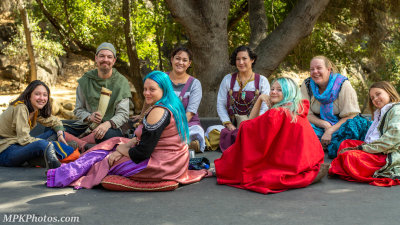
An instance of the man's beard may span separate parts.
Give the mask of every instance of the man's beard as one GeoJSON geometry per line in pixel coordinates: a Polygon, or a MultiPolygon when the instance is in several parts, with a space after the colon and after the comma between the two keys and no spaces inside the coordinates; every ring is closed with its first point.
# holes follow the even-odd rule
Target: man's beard
{"type": "Polygon", "coordinates": [[[99,67],[98,70],[103,74],[108,74],[112,69],[112,67],[99,67]]]}

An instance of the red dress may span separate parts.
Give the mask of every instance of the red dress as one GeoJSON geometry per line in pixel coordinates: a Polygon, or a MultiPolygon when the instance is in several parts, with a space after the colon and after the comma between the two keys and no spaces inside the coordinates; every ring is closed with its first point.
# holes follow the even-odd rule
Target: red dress
{"type": "Polygon", "coordinates": [[[377,186],[384,186],[388,187],[396,185],[400,185],[400,180],[383,177],[373,177],[374,173],[378,170],[385,166],[386,162],[387,155],[379,153],[380,154],[374,154],[362,151],[363,150],[350,150],[340,154],[339,153],[342,149],[350,147],[357,147],[365,142],[358,140],[345,140],[340,144],[337,156],[331,163],[329,171],[329,175],[338,175],[342,179],[350,181],[359,182],[365,182],[377,186]]]}
{"type": "Polygon", "coordinates": [[[324,153],[321,145],[307,118],[309,103],[307,100],[303,100],[304,111],[297,118],[297,122],[291,123],[291,117],[287,109],[281,108],[270,109],[262,115],[254,119],[243,122],[240,127],[237,138],[234,144],[225,151],[220,158],[215,160],[215,165],[218,184],[224,184],[239,188],[246,189],[266,194],[281,192],[293,188],[300,188],[308,186],[315,179],[324,160],[324,153]]]}

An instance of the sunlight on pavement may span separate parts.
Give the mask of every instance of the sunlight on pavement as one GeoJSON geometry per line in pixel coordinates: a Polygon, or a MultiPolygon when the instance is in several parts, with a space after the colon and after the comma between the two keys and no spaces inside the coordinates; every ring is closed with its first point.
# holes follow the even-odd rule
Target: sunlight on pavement
{"type": "Polygon", "coordinates": [[[354,190],[350,189],[337,189],[333,190],[327,191],[327,193],[332,194],[337,194],[341,193],[354,192],[354,190]]]}
{"type": "MultiPolygon", "coordinates": [[[[67,189],[63,189],[40,194],[23,197],[19,199],[14,199],[9,202],[1,203],[0,206],[0,212],[4,213],[5,212],[17,212],[22,208],[26,206],[30,206],[29,202],[33,200],[34,200],[46,197],[61,195],[66,195],[77,192],[71,188],[65,188],[67,189]]],[[[41,184],[43,184],[42,181],[41,184]]]]}
{"type": "Polygon", "coordinates": [[[0,183],[0,189],[7,188],[17,188],[22,186],[24,187],[36,185],[41,185],[44,183],[41,181],[10,181],[6,181],[8,182],[4,182],[0,183]]]}

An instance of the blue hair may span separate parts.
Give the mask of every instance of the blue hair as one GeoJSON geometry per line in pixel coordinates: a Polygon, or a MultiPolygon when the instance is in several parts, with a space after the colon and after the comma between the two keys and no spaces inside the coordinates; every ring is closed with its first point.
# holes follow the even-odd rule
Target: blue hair
{"type": "Polygon", "coordinates": [[[281,101],[273,105],[272,108],[282,107],[288,109],[292,117],[292,121],[290,122],[296,122],[297,120],[297,115],[302,113],[304,109],[304,108],[301,102],[302,98],[302,95],[299,87],[292,78],[282,77],[274,80],[272,83],[277,82],[280,84],[282,90],[283,98],[281,101]],[[299,112],[300,107],[301,111],[299,112]]]}
{"type": "Polygon", "coordinates": [[[182,141],[188,143],[189,137],[188,123],[187,120],[185,110],[181,101],[176,95],[173,89],[171,80],[167,74],[163,72],[159,71],[154,71],[148,74],[143,80],[144,83],[148,79],[155,81],[163,91],[163,95],[161,99],[154,104],[155,105],[161,106],[165,107],[171,111],[174,117],[177,129],[180,137],[182,141]]]}

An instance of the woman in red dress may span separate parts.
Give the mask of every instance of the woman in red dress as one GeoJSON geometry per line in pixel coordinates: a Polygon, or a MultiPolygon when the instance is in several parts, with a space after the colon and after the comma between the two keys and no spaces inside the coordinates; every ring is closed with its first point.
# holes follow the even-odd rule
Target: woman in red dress
{"type": "Polygon", "coordinates": [[[327,172],[327,167],[321,168],[324,158],[324,153],[322,147],[307,118],[309,104],[308,100],[301,100],[301,92],[296,83],[291,78],[279,78],[273,82],[270,95],[260,95],[250,115],[250,120],[243,122],[240,126],[237,138],[234,144],[225,151],[220,158],[215,160],[215,171],[218,183],[267,194],[281,192],[289,189],[306,187],[314,181],[321,179],[327,172]],[[262,102],[266,102],[270,109],[262,115],[258,116],[259,108],[262,102]]]}
{"type": "Polygon", "coordinates": [[[373,122],[368,131],[364,140],[344,140],[341,144],[338,151],[338,157],[333,160],[329,172],[330,175],[337,175],[341,178],[349,181],[362,182],[367,182],[373,185],[380,186],[391,186],[400,184],[400,103],[400,97],[395,88],[389,82],[381,81],[373,84],[370,88],[369,93],[370,97],[369,102],[370,112],[374,112],[373,117],[373,122]]]}

